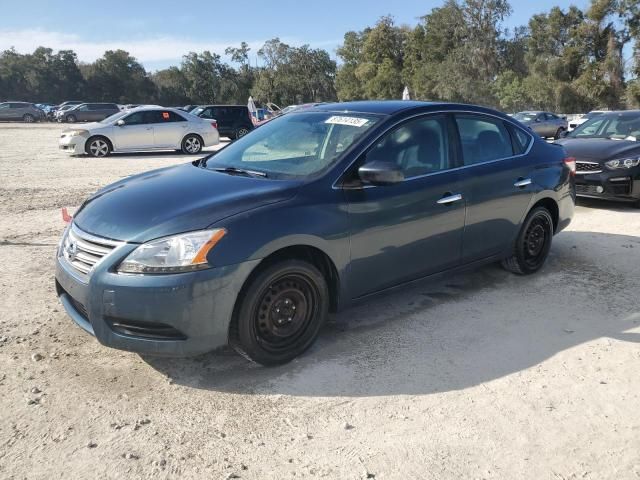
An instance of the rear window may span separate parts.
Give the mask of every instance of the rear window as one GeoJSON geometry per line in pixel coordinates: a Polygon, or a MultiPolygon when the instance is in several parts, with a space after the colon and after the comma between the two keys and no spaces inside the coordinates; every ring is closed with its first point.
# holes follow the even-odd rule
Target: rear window
{"type": "Polygon", "coordinates": [[[519,128],[508,124],[508,128],[511,134],[513,141],[514,150],[514,154],[519,155],[524,154],[527,150],[532,140],[532,137],[519,128]]]}

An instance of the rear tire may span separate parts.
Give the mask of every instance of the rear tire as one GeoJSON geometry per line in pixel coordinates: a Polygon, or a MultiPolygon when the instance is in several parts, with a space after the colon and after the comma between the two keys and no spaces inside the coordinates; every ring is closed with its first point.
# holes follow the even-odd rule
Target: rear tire
{"type": "Polygon", "coordinates": [[[182,144],[182,152],[186,154],[194,155],[200,153],[203,147],[203,142],[201,138],[197,135],[193,134],[189,134],[183,139],[182,144]]]}
{"type": "Polygon", "coordinates": [[[67,115],[66,118],[66,122],[69,123],[75,123],[77,120],[75,116],[76,115],[67,115]]]}
{"type": "Polygon", "coordinates": [[[557,131],[554,137],[554,139],[560,139],[562,134],[565,130],[564,128],[560,127],[557,131]]]}
{"type": "Polygon", "coordinates": [[[286,260],[267,267],[257,273],[247,284],[238,298],[236,309],[230,328],[230,344],[238,353],[255,362],[267,366],[280,365],[290,361],[304,352],[313,344],[328,315],[329,301],[329,291],[325,278],[315,266],[301,260],[286,260]]]}
{"type": "Polygon", "coordinates": [[[99,158],[108,156],[111,152],[112,148],[110,142],[104,137],[92,137],[88,139],[85,145],[85,152],[89,155],[93,157],[99,158]]]}
{"type": "Polygon", "coordinates": [[[22,118],[23,122],[28,123],[33,123],[35,122],[35,118],[33,115],[29,114],[25,114],[22,118]]]}
{"type": "Polygon", "coordinates": [[[513,273],[521,275],[528,275],[537,272],[544,264],[548,256],[551,247],[554,229],[553,219],[549,211],[543,207],[537,207],[528,214],[519,233],[514,246],[514,250],[512,256],[501,261],[502,267],[513,273]]]}
{"type": "Polygon", "coordinates": [[[246,127],[241,127],[237,129],[234,135],[234,139],[238,139],[241,138],[249,133],[250,133],[250,129],[246,127]]]}

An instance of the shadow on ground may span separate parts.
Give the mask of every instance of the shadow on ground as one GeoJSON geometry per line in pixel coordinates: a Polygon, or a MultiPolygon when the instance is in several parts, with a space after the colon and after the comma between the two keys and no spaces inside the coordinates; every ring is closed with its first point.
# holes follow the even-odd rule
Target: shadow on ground
{"type": "Polygon", "coordinates": [[[252,364],[228,349],[193,359],[175,359],[143,358],[149,365],[172,378],[175,383],[195,388],[226,392],[307,396],[347,396],[413,395],[464,389],[530,368],[559,353],[589,341],[604,338],[640,343],[640,333],[628,331],[640,326],[640,306],[637,301],[640,278],[636,269],[640,261],[640,237],[584,232],[565,232],[557,237],[547,266],[536,275],[528,277],[513,276],[494,265],[434,282],[425,281],[370,300],[333,317],[312,349],[290,364],[274,368],[265,368],[252,364]],[[612,255],[598,263],[604,251],[612,255]]]}
{"type": "Polygon", "coordinates": [[[635,212],[640,213],[640,209],[636,207],[631,203],[602,200],[594,198],[582,197],[577,197],[577,206],[592,209],[596,209],[620,212],[627,212],[631,213],[635,212]]]}

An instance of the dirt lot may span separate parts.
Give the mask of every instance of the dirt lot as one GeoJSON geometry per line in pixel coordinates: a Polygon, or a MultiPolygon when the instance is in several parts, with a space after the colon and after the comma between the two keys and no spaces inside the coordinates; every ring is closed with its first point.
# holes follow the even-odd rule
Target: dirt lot
{"type": "Polygon", "coordinates": [[[596,202],[582,203],[569,230],[556,237],[549,262],[540,275],[524,278],[513,276],[494,266],[388,295],[335,316],[313,349],[292,364],[274,369],[257,368],[228,350],[185,361],[148,358],[103,347],[73,324],[56,299],[53,284],[54,250],[63,226],[59,208],[78,206],[84,197],[101,186],[133,173],[193,159],[175,154],[113,156],[107,159],[71,158],[57,150],[58,125],[0,125],[0,479],[163,478],[258,479],[276,478],[385,479],[640,479],[640,210],[596,202]]]}

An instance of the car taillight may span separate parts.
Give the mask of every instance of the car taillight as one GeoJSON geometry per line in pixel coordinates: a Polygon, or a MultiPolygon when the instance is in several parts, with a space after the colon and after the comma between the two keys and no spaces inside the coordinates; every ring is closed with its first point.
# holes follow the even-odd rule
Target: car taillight
{"type": "Polygon", "coordinates": [[[215,120],[211,122],[211,124],[213,127],[214,128],[217,130],[218,128],[217,120],[216,122],[215,120]]]}
{"type": "Polygon", "coordinates": [[[569,168],[572,175],[576,175],[576,159],[573,157],[565,157],[564,162],[569,168]]]}

